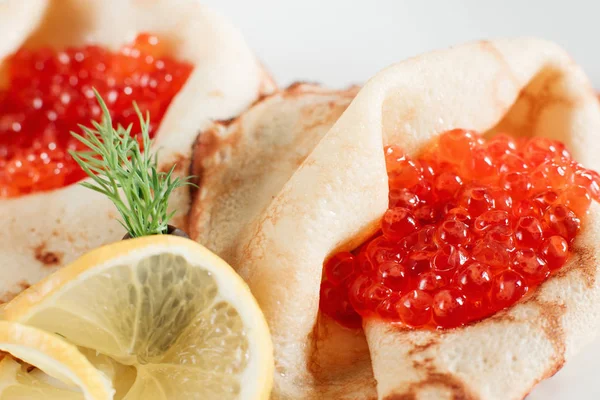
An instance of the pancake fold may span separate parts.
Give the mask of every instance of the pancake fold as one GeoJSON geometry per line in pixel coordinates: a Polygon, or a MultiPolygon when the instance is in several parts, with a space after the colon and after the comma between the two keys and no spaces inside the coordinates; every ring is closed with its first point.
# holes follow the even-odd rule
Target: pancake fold
{"type": "Polygon", "coordinates": [[[536,383],[552,375],[598,333],[600,317],[600,288],[598,281],[600,230],[600,207],[594,203],[574,246],[574,254],[562,270],[513,307],[466,327],[440,331],[406,330],[378,320],[364,320],[364,334],[343,329],[319,314],[319,289],[324,259],[340,249],[353,249],[371,234],[388,206],[388,186],[383,147],[395,143],[414,156],[440,133],[457,127],[492,134],[505,131],[517,136],[542,136],[563,141],[575,159],[592,169],[600,170],[600,106],[585,74],[565,52],[552,42],[529,38],[471,43],[422,55],[393,65],[374,76],[360,91],[329,91],[308,85],[296,85],[263,100],[231,122],[215,124],[200,135],[195,151],[194,168],[201,179],[189,219],[192,236],[226,259],[247,281],[269,322],[274,341],[276,366],[274,399],[338,398],[343,399],[522,399],[536,383]]]}

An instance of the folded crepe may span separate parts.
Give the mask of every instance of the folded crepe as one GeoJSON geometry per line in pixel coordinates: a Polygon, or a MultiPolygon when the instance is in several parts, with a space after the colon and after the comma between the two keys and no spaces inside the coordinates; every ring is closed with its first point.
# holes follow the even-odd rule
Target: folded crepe
{"type": "Polygon", "coordinates": [[[353,249],[371,235],[388,206],[388,183],[383,146],[396,143],[413,156],[440,133],[455,128],[473,129],[491,135],[501,130],[519,136],[542,136],[563,141],[575,159],[592,169],[600,170],[600,106],[585,74],[563,50],[551,43],[534,39],[515,39],[473,43],[422,55],[387,68],[370,80],[344,110],[354,92],[332,92],[299,86],[270,97],[227,124],[216,124],[200,136],[193,162],[201,183],[192,207],[190,229],[194,237],[230,262],[248,282],[270,325],[274,344],[276,368],[273,398],[486,399],[522,399],[537,382],[552,375],[597,333],[600,320],[600,287],[597,282],[600,251],[600,206],[594,203],[574,246],[574,254],[563,268],[513,307],[465,327],[435,331],[402,329],[372,318],[363,320],[369,354],[365,354],[363,338],[357,333],[339,327],[319,314],[319,291],[323,261],[336,251],[353,249]]]}
{"type": "MultiPolygon", "coordinates": [[[[341,91],[328,90],[312,84],[297,83],[284,90],[263,99],[233,121],[218,122],[200,134],[194,150],[192,171],[199,180],[199,188],[191,207],[189,229],[190,235],[226,260],[235,268],[243,264],[244,247],[255,234],[256,221],[263,216],[265,211],[348,106],[358,91],[356,87],[341,91]]],[[[367,399],[376,398],[375,383],[372,374],[367,344],[363,333],[347,330],[322,317],[314,330],[321,274],[283,267],[280,275],[275,268],[271,277],[265,277],[264,288],[257,288],[254,292],[269,320],[277,354],[274,398],[323,399],[328,398],[367,399]],[[288,303],[286,291],[297,291],[293,296],[295,304],[288,303]],[[304,299],[296,301],[304,289],[309,289],[304,299]],[[317,287],[317,297],[311,290],[317,287]],[[300,325],[308,329],[295,330],[300,325]]],[[[291,245],[298,237],[291,226],[282,239],[291,245]]],[[[312,195],[311,182],[302,184],[308,196],[312,195]]]]}
{"type": "MultiPolygon", "coordinates": [[[[156,134],[155,149],[160,149],[160,169],[167,169],[177,162],[177,175],[188,175],[192,145],[198,133],[213,119],[229,118],[237,114],[263,94],[272,91],[273,84],[237,30],[227,20],[193,0],[167,1],[103,0],[34,0],[28,1],[11,0],[0,3],[0,85],[3,84],[3,64],[8,56],[22,46],[31,47],[50,46],[57,49],[94,43],[115,50],[132,40],[138,33],[147,32],[155,34],[171,46],[171,56],[189,62],[195,67],[187,82],[173,100],[156,134]]],[[[0,303],[7,300],[28,285],[37,281],[90,249],[120,239],[125,232],[116,219],[117,211],[106,198],[78,185],[71,185],[60,189],[13,198],[0,198],[0,258],[4,264],[0,281],[0,303]]],[[[173,224],[183,228],[191,199],[188,189],[181,189],[172,194],[170,206],[177,211],[173,224]]]]}

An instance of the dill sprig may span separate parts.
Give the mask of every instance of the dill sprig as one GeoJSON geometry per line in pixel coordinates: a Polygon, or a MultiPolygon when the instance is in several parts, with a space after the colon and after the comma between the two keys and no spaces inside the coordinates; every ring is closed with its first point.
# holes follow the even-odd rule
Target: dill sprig
{"type": "Polygon", "coordinates": [[[92,129],[79,124],[84,134],[70,133],[89,149],[82,151],[70,151],[71,155],[92,181],[83,181],[81,185],[104,195],[114,203],[121,217],[120,222],[132,238],[136,237],[167,233],[169,220],[173,217],[175,211],[168,212],[168,198],[175,189],[190,184],[191,177],[181,178],[173,176],[175,165],[167,172],[159,172],[157,155],[150,152],[152,142],[149,136],[149,113],[144,117],[134,102],[134,107],[139,118],[141,128],[142,148],[131,133],[132,125],[125,128],[120,125],[114,128],[110,114],[105,103],[97,91],[94,91],[103,115],[102,122],[91,121],[92,129]]]}

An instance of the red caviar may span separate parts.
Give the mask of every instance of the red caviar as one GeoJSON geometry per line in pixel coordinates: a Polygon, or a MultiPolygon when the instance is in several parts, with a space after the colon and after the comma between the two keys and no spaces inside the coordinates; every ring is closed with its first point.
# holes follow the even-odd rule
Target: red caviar
{"type": "Polygon", "coordinates": [[[386,319],[409,327],[452,328],[484,318],[512,305],[564,265],[592,199],[600,202],[600,176],[574,161],[562,143],[544,138],[514,139],[506,135],[499,135],[486,142],[476,132],[454,130],[442,134],[429,150],[416,159],[409,157],[396,145],[385,148],[390,187],[389,208],[383,216],[379,232],[355,251],[338,253],[325,262],[320,305],[323,312],[347,327],[359,327],[363,317],[386,319]]]}
{"type": "Polygon", "coordinates": [[[101,113],[91,88],[96,88],[106,102],[115,124],[126,126],[134,124],[132,132],[139,133],[139,123],[131,102],[136,101],[143,113],[150,112],[150,133],[154,133],[171,101],[187,80],[192,68],[191,64],[176,61],[166,56],[164,46],[157,37],[147,34],[140,34],[133,44],[125,46],[117,53],[94,45],[57,51],[46,48],[34,50],[22,49],[6,60],[8,86],[0,91],[0,197],[10,197],[59,188],[83,179],[85,174],[68,154],[69,150],[80,149],[84,146],[70,136],[70,131],[80,132],[78,124],[88,125],[91,120],[99,120],[101,113]]]}

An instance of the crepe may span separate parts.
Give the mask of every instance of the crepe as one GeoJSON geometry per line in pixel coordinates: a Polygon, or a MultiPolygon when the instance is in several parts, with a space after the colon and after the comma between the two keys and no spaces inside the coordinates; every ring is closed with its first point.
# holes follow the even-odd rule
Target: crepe
{"type": "MultiPolygon", "coordinates": [[[[200,134],[194,151],[193,172],[199,179],[199,188],[191,208],[189,229],[191,237],[221,256],[235,268],[244,264],[244,247],[255,234],[256,221],[303,163],[306,158],[348,106],[358,91],[356,87],[340,91],[327,90],[316,85],[299,83],[260,101],[233,121],[218,122],[200,134]]],[[[276,365],[274,398],[322,399],[327,398],[351,399],[376,398],[375,383],[372,375],[367,345],[362,332],[350,332],[323,318],[313,331],[316,301],[312,288],[319,287],[321,273],[304,275],[302,270],[283,268],[281,272],[266,279],[263,287],[252,286],[270,323],[277,357],[276,365]],[[305,301],[299,301],[295,293],[292,299],[296,304],[288,303],[285,291],[310,288],[305,301]]],[[[283,239],[291,245],[297,236],[291,229],[283,239]]],[[[310,181],[303,185],[307,195],[311,195],[310,181]]]]}
{"type": "MultiPolygon", "coordinates": [[[[131,41],[139,32],[155,33],[172,47],[172,57],[192,63],[195,67],[185,85],[173,100],[163,119],[156,136],[155,149],[160,149],[159,166],[164,171],[177,162],[177,175],[187,175],[192,145],[199,131],[213,119],[228,118],[237,114],[263,94],[270,92],[274,85],[246,44],[240,33],[224,18],[192,0],[169,1],[165,0],[134,1],[40,0],[26,1],[11,0],[0,3],[0,86],[3,82],[2,65],[7,56],[23,45],[30,47],[47,46],[58,48],[95,43],[114,50],[131,41]]],[[[0,302],[9,300],[12,296],[88,250],[120,239],[125,233],[115,218],[118,212],[106,198],[78,185],[72,185],[65,188],[8,199],[0,199],[0,258],[4,264],[0,281],[0,302]]],[[[178,212],[173,223],[183,229],[190,202],[190,192],[184,188],[176,191],[171,198],[170,207],[178,212]]]]}
{"type": "Polygon", "coordinates": [[[575,243],[573,257],[563,269],[511,308],[467,327],[441,331],[403,330],[373,319],[363,321],[371,357],[364,355],[360,335],[340,328],[318,314],[319,290],[323,261],[336,251],[354,248],[372,233],[388,205],[388,185],[383,146],[396,143],[413,156],[438,134],[453,128],[471,129],[492,135],[500,130],[523,136],[543,136],[563,141],[576,159],[589,168],[600,170],[600,106],[585,74],[561,48],[546,41],[524,38],[472,43],[415,57],[385,69],[369,81],[334,124],[333,120],[349,100],[349,92],[330,93],[298,86],[261,102],[229,124],[216,124],[200,136],[194,157],[200,185],[191,210],[190,230],[194,237],[230,262],[248,283],[267,317],[273,337],[276,365],[274,399],[314,398],[445,399],[522,399],[538,381],[550,376],[597,333],[600,316],[600,288],[597,282],[600,232],[600,207],[595,203],[575,243]],[[378,386],[373,393],[370,363],[378,386]],[[321,351],[315,362],[315,348],[321,351]]]}

